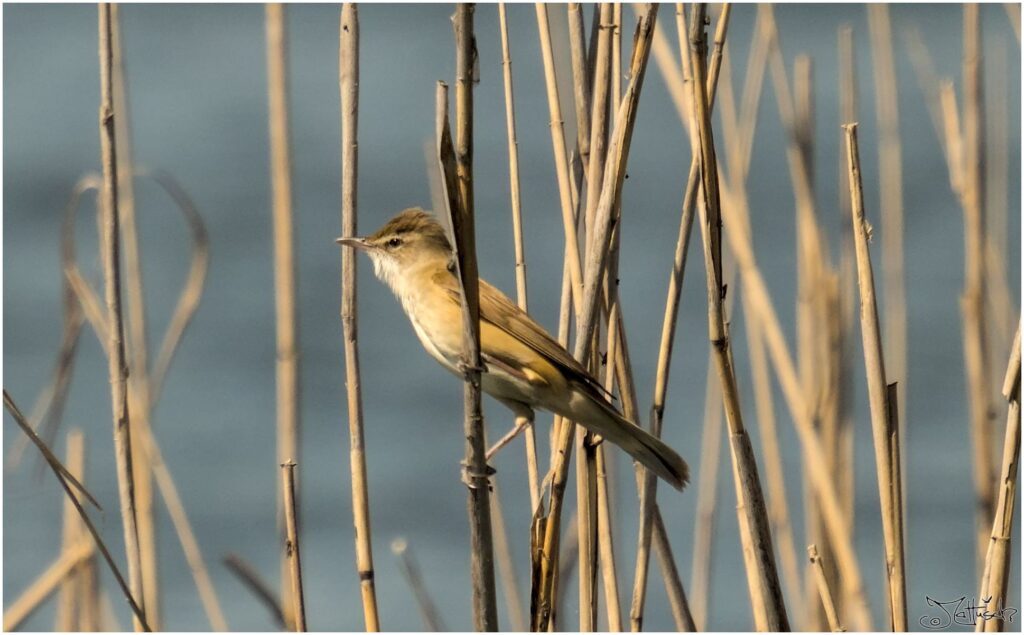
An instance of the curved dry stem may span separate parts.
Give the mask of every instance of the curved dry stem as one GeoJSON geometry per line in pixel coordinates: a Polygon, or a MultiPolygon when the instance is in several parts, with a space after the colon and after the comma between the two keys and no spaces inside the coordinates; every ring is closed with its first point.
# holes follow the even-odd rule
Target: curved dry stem
{"type": "Polygon", "coordinates": [[[244,586],[252,592],[268,610],[276,625],[280,629],[288,629],[288,621],[279,601],[275,596],[269,585],[262,579],[253,567],[240,556],[234,553],[230,553],[223,558],[224,565],[242,582],[244,586]]]}
{"type": "MultiPolygon", "coordinates": [[[[64,279],[63,290],[63,322],[62,343],[55,362],[51,383],[42,391],[35,404],[29,418],[32,430],[41,430],[41,436],[48,444],[52,444],[58,431],[72,376],[73,365],[84,322],[84,316],[72,290],[64,279]]],[[[96,191],[102,185],[98,174],[88,174],[77,181],[65,207],[64,219],[72,215],[79,205],[83,195],[89,191],[96,191]]],[[[8,453],[4,470],[13,472],[17,467],[30,439],[18,436],[8,453]]],[[[61,249],[62,264],[68,261],[67,249],[74,246],[68,238],[68,222],[62,222],[61,249]]]]}

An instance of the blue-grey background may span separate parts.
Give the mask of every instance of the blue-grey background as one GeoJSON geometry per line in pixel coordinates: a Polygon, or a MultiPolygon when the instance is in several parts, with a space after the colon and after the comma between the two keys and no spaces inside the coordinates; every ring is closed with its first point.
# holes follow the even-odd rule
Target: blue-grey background
{"type": "MultiPolygon", "coordinates": [[[[273,629],[265,609],[219,563],[227,551],[239,552],[276,584],[280,548],[273,519],[278,477],[274,446],[274,323],[263,8],[251,5],[126,5],[122,9],[136,159],[174,174],[196,201],[210,230],[212,257],[204,300],[175,361],[153,421],[168,465],[174,472],[232,629],[273,629]]],[[[961,8],[955,4],[892,7],[903,142],[907,297],[909,325],[907,547],[911,624],[927,611],[925,595],[946,600],[975,593],[973,500],[958,298],[963,283],[962,217],[908,57],[903,32],[916,25],[935,57],[937,72],[961,85],[961,8]]],[[[339,179],[338,6],[289,6],[291,110],[301,329],[303,555],[308,618],[311,629],[361,630],[362,622],[354,560],[338,292],[339,179]]],[[[96,9],[89,5],[7,5],[3,28],[4,386],[25,409],[46,383],[60,339],[58,234],[62,208],[77,177],[98,167],[96,9]]],[[[449,628],[470,628],[467,519],[457,465],[461,455],[461,386],[423,353],[398,306],[360,261],[360,335],[374,550],[382,625],[390,630],[422,628],[388,545],[397,536],[407,537],[449,628]]],[[[359,223],[368,231],[404,206],[431,203],[423,148],[433,131],[434,81],[454,77],[450,5],[368,5],[361,8],[359,223]]],[[[621,291],[642,406],[649,405],[664,298],[689,156],[686,137],[653,59],[642,94],[623,201],[621,291]]],[[[862,157],[869,218],[880,232],[875,116],[866,12],[862,5],[776,7],[787,65],[801,51],[813,56],[816,109],[816,196],[833,255],[837,251],[840,132],[837,101],[837,28],[850,23],[856,38],[862,157]]],[[[562,236],[534,8],[509,6],[531,311],[546,327],[556,329],[562,236]]],[[[481,4],[476,13],[481,81],[476,90],[476,195],[481,273],[509,293],[515,291],[497,8],[481,4]]],[[[767,78],[749,179],[757,253],[790,342],[794,342],[794,210],[774,94],[767,78]]],[[[3,600],[11,602],[59,553],[61,491],[27,464],[4,476],[3,600]]],[[[692,260],[682,300],[664,436],[698,469],[707,348],[704,285],[700,259],[692,260]]],[[[108,510],[96,516],[107,540],[121,553],[111,444],[107,368],[94,335],[83,337],[64,424],[87,430],[89,486],[108,510]]],[[[137,189],[152,351],[186,272],[186,235],[166,198],[149,182],[137,189]]],[[[1000,82],[1009,96],[1010,225],[992,230],[1006,239],[1013,301],[1020,299],[1020,72],[1018,44],[1001,5],[983,6],[988,87],[1000,82]],[[998,48],[1009,62],[998,76],[990,64],[998,48]]],[[[854,360],[857,438],[857,548],[878,625],[884,607],[881,535],[858,331],[854,360]]],[[[733,490],[727,468],[720,476],[710,628],[743,630],[752,627],[736,530],[733,490]]],[[[159,518],[166,628],[186,630],[208,628],[168,519],[161,508],[159,518]]],[[[528,502],[520,442],[496,458],[523,597],[527,598],[528,502]]],[[[684,582],[690,578],[696,486],[681,494],[665,490],[660,500],[684,582]]],[[[618,563],[622,580],[632,579],[637,504],[620,452],[618,563]]],[[[781,398],[776,399],[798,548],[803,544],[799,448],[781,398]]],[[[755,6],[736,5],[729,32],[738,91],[752,34],[755,6]]],[[[673,628],[659,574],[653,569],[645,626],[655,631],[673,628]]],[[[83,265],[97,272],[91,203],[77,226],[83,265]]],[[[745,337],[734,339],[745,408],[753,412],[745,337]]],[[[510,424],[508,413],[491,401],[485,405],[493,436],[510,424]]],[[[25,626],[48,631],[54,612],[46,607],[25,626]]],[[[563,627],[575,625],[575,582],[571,580],[563,627]]],[[[1013,566],[1010,603],[1020,607],[1019,565],[1013,566]]],[[[673,9],[665,6],[660,17],[674,43],[673,9]]],[[[564,10],[552,11],[556,40],[564,27],[564,10]]],[[[3,447],[8,450],[18,433],[6,421],[3,447]]],[[[573,138],[569,92],[564,93],[568,138],[573,138]]],[[[788,598],[791,614],[801,613],[802,598],[788,598]]],[[[115,599],[121,625],[127,625],[127,608],[115,599]]]]}

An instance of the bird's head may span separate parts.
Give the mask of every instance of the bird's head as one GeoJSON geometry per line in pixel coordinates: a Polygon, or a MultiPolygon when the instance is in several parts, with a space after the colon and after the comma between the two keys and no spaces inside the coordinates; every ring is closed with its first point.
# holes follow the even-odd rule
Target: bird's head
{"type": "Polygon", "coordinates": [[[394,288],[397,280],[418,266],[439,261],[447,263],[452,253],[446,231],[433,215],[419,208],[409,208],[396,215],[374,233],[366,237],[340,237],[337,242],[366,252],[373,263],[376,276],[394,288]]]}

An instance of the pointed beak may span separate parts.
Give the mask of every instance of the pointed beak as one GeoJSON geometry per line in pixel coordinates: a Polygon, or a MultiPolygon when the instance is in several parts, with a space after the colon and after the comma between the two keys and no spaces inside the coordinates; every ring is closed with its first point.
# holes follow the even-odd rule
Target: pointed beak
{"type": "Polygon", "coordinates": [[[335,240],[338,244],[351,247],[360,250],[369,251],[371,247],[365,238],[359,237],[340,237],[335,240]]]}

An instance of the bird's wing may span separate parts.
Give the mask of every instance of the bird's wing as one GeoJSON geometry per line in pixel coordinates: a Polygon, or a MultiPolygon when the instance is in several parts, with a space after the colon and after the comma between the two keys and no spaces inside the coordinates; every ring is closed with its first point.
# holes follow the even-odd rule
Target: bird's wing
{"type": "MultiPolygon", "coordinates": [[[[481,279],[479,283],[480,309],[480,320],[492,325],[525,345],[561,371],[566,378],[596,390],[600,394],[608,394],[602,385],[588,373],[586,369],[536,322],[499,290],[481,279]]],[[[445,289],[456,302],[461,303],[461,293],[457,278],[449,270],[435,273],[434,282],[445,289]]]]}

